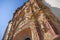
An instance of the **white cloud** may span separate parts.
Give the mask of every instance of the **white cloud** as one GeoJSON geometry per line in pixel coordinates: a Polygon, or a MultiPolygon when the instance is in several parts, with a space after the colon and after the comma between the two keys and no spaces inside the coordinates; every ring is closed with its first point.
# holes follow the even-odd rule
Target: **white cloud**
{"type": "Polygon", "coordinates": [[[60,1],[60,0],[44,0],[52,6],[52,7],[56,7],[60,8],[60,3],[59,5],[60,1]]]}

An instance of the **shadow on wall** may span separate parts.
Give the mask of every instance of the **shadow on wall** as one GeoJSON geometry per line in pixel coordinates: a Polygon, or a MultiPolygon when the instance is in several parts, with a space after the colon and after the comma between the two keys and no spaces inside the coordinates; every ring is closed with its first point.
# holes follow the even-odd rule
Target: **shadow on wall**
{"type": "Polygon", "coordinates": [[[50,9],[59,19],[60,21],[60,8],[55,7],[51,7],[50,3],[49,5],[45,0],[43,0],[43,3],[50,8],[50,9]]]}

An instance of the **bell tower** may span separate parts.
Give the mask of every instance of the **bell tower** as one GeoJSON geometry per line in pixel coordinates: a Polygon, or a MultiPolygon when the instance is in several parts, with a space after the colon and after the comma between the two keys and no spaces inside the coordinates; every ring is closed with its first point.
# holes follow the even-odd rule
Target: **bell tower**
{"type": "Polygon", "coordinates": [[[48,7],[43,4],[42,0],[28,0],[28,2],[27,2],[22,6],[18,8],[17,9],[14,14],[12,19],[9,23],[3,38],[3,40],[60,40],[60,20],[58,20],[58,19],[51,11],[48,7]]]}

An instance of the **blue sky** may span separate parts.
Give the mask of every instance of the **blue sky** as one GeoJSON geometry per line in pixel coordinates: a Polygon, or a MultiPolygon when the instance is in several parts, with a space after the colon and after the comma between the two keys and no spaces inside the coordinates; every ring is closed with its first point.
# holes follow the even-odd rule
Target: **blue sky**
{"type": "Polygon", "coordinates": [[[27,1],[28,0],[0,0],[0,40],[2,40],[3,35],[8,24],[9,20],[11,20],[13,15],[13,14],[17,8],[23,5],[23,3],[27,1]]]}

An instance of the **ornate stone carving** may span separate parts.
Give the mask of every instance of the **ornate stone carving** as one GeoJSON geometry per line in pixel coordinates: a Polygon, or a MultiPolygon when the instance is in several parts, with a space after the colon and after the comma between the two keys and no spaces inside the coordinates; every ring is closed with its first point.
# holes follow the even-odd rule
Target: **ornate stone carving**
{"type": "Polygon", "coordinates": [[[17,9],[13,16],[13,17],[10,23],[9,24],[10,25],[11,24],[11,26],[9,26],[8,27],[4,35],[3,40],[29,40],[27,39],[32,40],[60,40],[60,20],[58,20],[58,18],[52,13],[48,7],[43,4],[42,0],[30,0],[24,4],[25,5],[17,9]],[[11,23],[12,22],[12,25],[11,23]]]}

